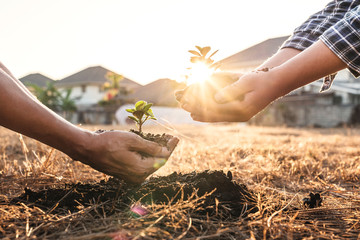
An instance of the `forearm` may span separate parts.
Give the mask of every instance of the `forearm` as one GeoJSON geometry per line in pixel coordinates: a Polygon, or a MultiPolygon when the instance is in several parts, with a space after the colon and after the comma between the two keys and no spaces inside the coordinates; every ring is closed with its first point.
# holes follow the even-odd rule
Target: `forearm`
{"type": "Polygon", "coordinates": [[[29,96],[34,99],[36,99],[36,97],[32,95],[30,91],[21,83],[21,81],[16,78],[15,77],[10,71],[10,70],[6,68],[4,64],[1,61],[0,64],[0,69],[2,69],[5,73],[6,74],[14,81],[15,81],[17,85],[25,91],[28,95],[29,96]]]}
{"type": "Polygon", "coordinates": [[[319,79],[325,76],[333,73],[345,68],[346,64],[339,58],[321,41],[318,41],[310,47],[289,60],[278,67],[272,69],[277,77],[275,80],[279,90],[279,96],[285,95],[293,90],[319,79]]]}
{"type": "Polygon", "coordinates": [[[79,128],[69,123],[55,113],[50,110],[38,101],[16,81],[9,76],[5,71],[0,69],[0,125],[38,140],[63,152],[74,158],[75,156],[85,150],[84,149],[86,136],[91,133],[79,128]]]}
{"type": "Polygon", "coordinates": [[[271,69],[272,68],[279,66],[285,62],[292,58],[301,52],[302,51],[292,48],[282,48],[284,49],[280,49],[278,52],[268,59],[258,67],[257,66],[257,70],[267,68],[271,69]]]}

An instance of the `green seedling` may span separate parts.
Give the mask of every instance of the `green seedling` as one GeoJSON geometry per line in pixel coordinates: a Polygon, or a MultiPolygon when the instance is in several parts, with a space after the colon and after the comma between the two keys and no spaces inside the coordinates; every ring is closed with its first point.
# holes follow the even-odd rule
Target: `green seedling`
{"type": "Polygon", "coordinates": [[[134,116],[128,116],[128,118],[129,118],[135,122],[138,127],[138,130],[141,134],[142,132],[142,127],[144,123],[148,120],[152,119],[153,120],[157,120],[155,117],[151,108],[153,104],[152,103],[148,103],[145,101],[142,100],[135,103],[135,107],[131,109],[127,109],[125,110],[133,115],[134,116]]]}
{"type": "Polygon", "coordinates": [[[190,53],[194,55],[195,56],[191,56],[190,61],[193,63],[202,63],[209,67],[210,68],[212,68],[216,70],[220,65],[219,63],[214,63],[214,60],[210,58],[213,57],[218,51],[219,50],[214,51],[209,57],[206,57],[209,52],[211,51],[211,47],[209,46],[204,47],[196,46],[195,46],[197,50],[189,50],[190,53]]]}

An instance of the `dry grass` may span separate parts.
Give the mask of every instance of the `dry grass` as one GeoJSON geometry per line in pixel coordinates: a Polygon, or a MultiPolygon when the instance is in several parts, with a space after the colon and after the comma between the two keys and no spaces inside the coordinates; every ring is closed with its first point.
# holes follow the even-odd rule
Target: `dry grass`
{"type": "MultiPolygon", "coordinates": [[[[108,217],[101,210],[103,203],[98,203],[85,207],[76,213],[57,214],[45,212],[39,208],[23,205],[9,205],[9,199],[22,193],[26,186],[34,190],[45,189],[79,181],[91,183],[108,177],[73,161],[63,154],[31,139],[21,137],[13,132],[0,128],[0,237],[7,239],[30,239],[34,238],[59,239],[251,239],[275,238],[282,239],[329,239],[358,238],[360,230],[360,198],[359,193],[360,163],[360,150],[359,146],[360,130],[354,129],[300,129],[249,127],[232,124],[231,125],[177,126],[173,129],[155,128],[148,128],[144,131],[159,132],[168,132],[181,138],[181,142],[168,163],[155,174],[160,175],[167,175],[175,171],[184,173],[209,169],[232,170],[234,180],[244,183],[257,194],[259,211],[236,221],[218,221],[210,217],[206,219],[194,217],[191,213],[203,199],[195,196],[188,201],[179,202],[175,205],[152,205],[150,213],[142,218],[131,217],[128,212],[119,212],[108,217]],[[310,192],[321,192],[324,199],[323,205],[319,208],[305,209],[302,205],[302,200],[310,192]],[[94,218],[94,211],[99,213],[94,218]]],[[[87,127],[95,130],[100,127],[87,127]]]]}

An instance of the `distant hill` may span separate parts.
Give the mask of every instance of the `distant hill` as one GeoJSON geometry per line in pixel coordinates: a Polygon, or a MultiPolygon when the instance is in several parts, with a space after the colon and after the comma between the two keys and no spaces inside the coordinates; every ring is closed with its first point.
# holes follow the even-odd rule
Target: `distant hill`
{"type": "Polygon", "coordinates": [[[178,104],[173,93],[177,90],[185,88],[187,86],[183,83],[178,83],[177,81],[166,78],[164,79],[160,79],[138,88],[131,94],[128,95],[127,98],[132,101],[135,102],[139,100],[144,100],[152,103],[157,106],[178,106],[178,104]]]}
{"type": "Polygon", "coordinates": [[[33,73],[35,74],[30,74],[23,77],[19,79],[25,86],[34,85],[36,85],[40,87],[44,87],[46,86],[48,82],[55,82],[54,80],[39,73],[33,73]]]}

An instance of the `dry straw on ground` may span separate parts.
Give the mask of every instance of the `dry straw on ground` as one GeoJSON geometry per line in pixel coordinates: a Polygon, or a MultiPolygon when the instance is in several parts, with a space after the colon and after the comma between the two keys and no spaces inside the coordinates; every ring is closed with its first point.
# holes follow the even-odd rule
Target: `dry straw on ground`
{"type": "MultiPolygon", "coordinates": [[[[100,202],[96,201],[79,207],[78,211],[72,212],[57,208],[57,204],[46,210],[25,202],[14,204],[11,199],[23,193],[26,187],[36,191],[64,186],[65,183],[95,183],[108,177],[85,166],[78,162],[74,162],[65,155],[40,143],[1,128],[0,135],[0,238],[7,239],[197,239],[319,239],[329,239],[358,238],[360,230],[360,205],[359,188],[360,166],[359,129],[300,129],[249,127],[232,124],[230,125],[176,126],[171,129],[162,129],[146,128],[145,131],[160,132],[166,131],[182,139],[168,163],[155,174],[160,175],[168,175],[175,171],[185,173],[209,169],[231,171],[234,181],[243,183],[255,193],[258,211],[237,219],[222,219],[216,216],[198,216],[195,210],[201,206],[205,196],[193,196],[186,201],[180,201],[175,204],[153,204],[148,207],[149,213],[141,217],[135,217],[122,209],[130,209],[130,204],[108,216],[105,210],[112,204],[112,200],[100,202]],[[307,209],[302,204],[302,199],[308,196],[309,192],[320,192],[324,202],[319,208],[307,209]]],[[[95,130],[102,127],[88,127],[95,130]]]]}

